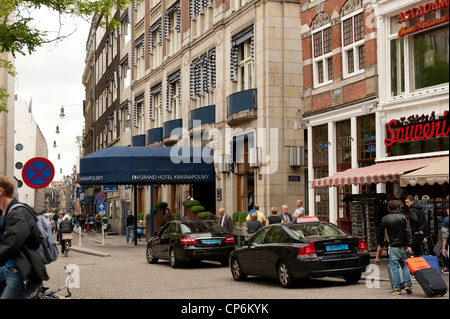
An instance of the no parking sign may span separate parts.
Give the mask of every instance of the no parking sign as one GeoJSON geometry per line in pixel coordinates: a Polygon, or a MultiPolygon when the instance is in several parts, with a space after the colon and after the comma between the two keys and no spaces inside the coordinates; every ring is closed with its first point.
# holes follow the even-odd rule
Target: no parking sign
{"type": "Polygon", "coordinates": [[[45,158],[39,157],[35,157],[26,162],[22,170],[22,179],[25,184],[31,188],[36,189],[40,189],[45,187],[49,185],[52,181],[54,177],[55,172],[53,164],[49,160],[45,158]]]}

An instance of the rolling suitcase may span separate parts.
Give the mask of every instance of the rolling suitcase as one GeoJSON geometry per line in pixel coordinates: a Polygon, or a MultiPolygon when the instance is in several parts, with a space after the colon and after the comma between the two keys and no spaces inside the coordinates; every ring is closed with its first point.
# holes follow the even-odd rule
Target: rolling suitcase
{"type": "Polygon", "coordinates": [[[421,269],[430,268],[429,264],[426,261],[423,257],[411,257],[406,260],[406,264],[410,271],[413,275],[419,270],[421,269]]]}
{"type": "Polygon", "coordinates": [[[425,259],[425,260],[431,268],[435,269],[440,276],[441,273],[440,268],[439,261],[437,256],[427,255],[422,255],[421,257],[425,259]]]}
{"type": "Polygon", "coordinates": [[[447,292],[447,286],[442,277],[438,274],[434,268],[423,268],[416,271],[415,276],[416,281],[419,283],[428,298],[429,297],[439,295],[444,296],[447,292]]]}

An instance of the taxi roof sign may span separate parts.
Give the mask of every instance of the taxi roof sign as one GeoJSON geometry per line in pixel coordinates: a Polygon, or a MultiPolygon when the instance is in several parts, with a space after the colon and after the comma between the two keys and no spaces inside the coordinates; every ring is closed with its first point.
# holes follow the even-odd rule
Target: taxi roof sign
{"type": "Polygon", "coordinates": [[[314,222],[318,222],[320,220],[315,216],[307,216],[303,217],[300,217],[296,219],[296,223],[314,222]]]}

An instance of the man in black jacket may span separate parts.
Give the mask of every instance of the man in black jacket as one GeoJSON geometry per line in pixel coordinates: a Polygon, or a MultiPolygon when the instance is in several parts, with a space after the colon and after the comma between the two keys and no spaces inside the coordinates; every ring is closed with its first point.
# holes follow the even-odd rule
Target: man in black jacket
{"type": "Polygon", "coordinates": [[[10,208],[19,202],[13,197],[14,189],[13,181],[8,177],[0,175],[0,285],[0,293],[2,299],[23,299],[28,297],[43,281],[49,279],[46,271],[44,262],[36,251],[41,242],[40,232],[36,223],[36,218],[25,207],[10,208]]]}
{"type": "Polygon", "coordinates": [[[424,256],[423,245],[426,241],[425,237],[426,223],[426,217],[425,213],[422,208],[418,202],[414,201],[414,197],[412,195],[408,195],[405,200],[405,204],[409,207],[409,213],[411,216],[411,221],[410,225],[412,234],[412,245],[413,255],[418,257],[423,254],[424,256]]]}
{"type": "Polygon", "coordinates": [[[400,201],[397,200],[393,200],[388,203],[389,214],[382,218],[378,234],[378,243],[381,250],[384,250],[384,239],[385,231],[387,231],[390,246],[389,255],[389,266],[392,272],[392,283],[393,289],[390,293],[397,295],[401,293],[402,286],[404,286],[408,294],[412,293],[412,285],[409,270],[405,262],[408,257],[408,252],[412,254],[411,245],[411,235],[406,216],[400,213],[400,201]],[[400,271],[402,271],[403,277],[403,283],[400,276],[400,271]]]}

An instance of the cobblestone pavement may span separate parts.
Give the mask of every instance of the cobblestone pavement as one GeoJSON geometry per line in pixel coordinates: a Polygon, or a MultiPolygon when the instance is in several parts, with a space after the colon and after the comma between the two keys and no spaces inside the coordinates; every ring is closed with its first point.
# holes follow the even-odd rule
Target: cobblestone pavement
{"type": "MultiPolygon", "coordinates": [[[[253,299],[388,299],[413,299],[448,300],[448,294],[443,297],[427,298],[418,283],[413,282],[413,295],[403,294],[399,296],[389,295],[390,286],[386,268],[386,261],[380,265],[372,265],[371,271],[363,274],[362,280],[354,285],[347,285],[344,280],[337,278],[316,279],[305,282],[292,289],[283,289],[276,280],[254,277],[250,277],[245,282],[235,282],[232,277],[229,268],[214,262],[203,262],[172,270],[168,262],[164,261],[150,265],[145,258],[146,242],[143,238],[136,246],[131,243],[125,243],[125,236],[118,235],[106,237],[103,244],[100,236],[83,234],[80,246],[78,234],[73,240],[72,247],[68,257],[60,256],[56,262],[47,265],[47,270],[51,279],[46,283],[52,290],[65,284],[67,276],[63,268],[68,265],[76,265],[79,270],[79,288],[72,289],[72,299],[165,299],[169,300],[232,299],[249,300],[249,297],[253,299]],[[369,281],[370,277],[377,277],[379,284],[378,288],[369,281]]],[[[449,285],[449,274],[442,276],[449,285]]]]}

